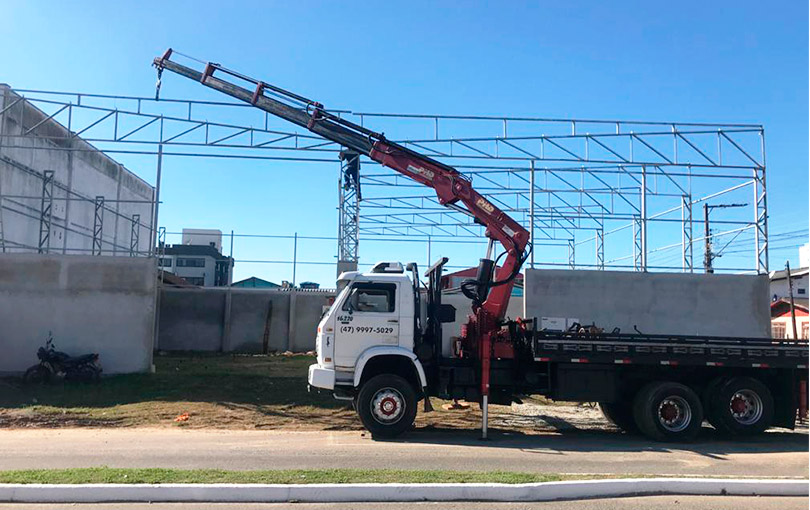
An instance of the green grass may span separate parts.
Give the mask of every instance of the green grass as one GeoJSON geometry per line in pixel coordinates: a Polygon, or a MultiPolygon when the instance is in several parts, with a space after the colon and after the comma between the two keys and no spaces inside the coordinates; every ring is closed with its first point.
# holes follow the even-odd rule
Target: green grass
{"type": "Polygon", "coordinates": [[[608,476],[582,475],[571,475],[505,472],[501,471],[483,472],[448,471],[438,470],[398,470],[344,469],[233,471],[205,469],[193,470],[165,469],[123,469],[101,467],[95,468],[0,471],[0,483],[84,484],[95,483],[244,483],[284,484],[347,483],[501,483],[514,484],[558,481],[570,479],[603,478],[608,476]]]}
{"type": "Polygon", "coordinates": [[[0,378],[0,427],[35,426],[140,426],[172,423],[174,417],[187,411],[192,420],[175,425],[193,427],[208,426],[228,428],[262,426],[274,428],[296,419],[291,410],[298,410],[303,420],[317,421],[320,413],[331,420],[335,412],[347,406],[327,395],[307,392],[306,377],[308,365],[314,362],[314,357],[303,355],[215,355],[195,353],[174,353],[154,356],[155,373],[122,375],[106,377],[98,384],[60,382],[44,385],[26,385],[18,378],[0,378]]]}

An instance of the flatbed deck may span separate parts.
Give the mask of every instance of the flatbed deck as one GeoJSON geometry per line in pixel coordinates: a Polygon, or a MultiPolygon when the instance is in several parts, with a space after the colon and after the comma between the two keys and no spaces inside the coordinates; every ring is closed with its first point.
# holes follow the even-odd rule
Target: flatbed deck
{"type": "Polygon", "coordinates": [[[806,369],[808,365],[808,340],[789,341],[777,339],[697,336],[628,334],[617,334],[609,333],[593,335],[539,331],[534,333],[533,344],[533,354],[535,361],[544,361],[566,363],[604,363],[622,365],[653,365],[722,366],[752,368],[777,368],[806,369]]]}

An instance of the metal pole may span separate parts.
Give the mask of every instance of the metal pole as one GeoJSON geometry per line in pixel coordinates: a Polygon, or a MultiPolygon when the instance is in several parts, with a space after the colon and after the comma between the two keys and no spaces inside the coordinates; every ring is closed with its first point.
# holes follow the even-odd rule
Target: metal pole
{"type": "Polygon", "coordinates": [[[482,432],[481,439],[484,440],[488,439],[488,395],[483,395],[482,400],[482,432]]]}
{"type": "Polygon", "coordinates": [[[154,211],[153,223],[151,227],[152,229],[150,253],[154,255],[157,243],[157,233],[159,221],[159,212],[160,192],[162,171],[163,145],[162,143],[158,145],[156,180],[154,211]]]}
{"type": "Polygon", "coordinates": [[[793,335],[793,340],[798,340],[797,326],[796,319],[794,299],[792,279],[790,270],[789,261],[786,261],[786,268],[789,291],[789,295],[791,315],[793,335]]]}
{"type": "MultiPolygon", "coordinates": [[[[530,191],[529,195],[530,199],[529,214],[529,229],[530,241],[534,243],[534,227],[535,205],[535,160],[530,160],[530,191]]],[[[530,254],[530,268],[534,269],[535,260],[534,251],[533,249],[530,254]]]]}
{"type": "Polygon", "coordinates": [[[293,267],[292,286],[295,287],[296,281],[297,258],[297,250],[298,236],[297,231],[294,236],[294,248],[293,263],[293,267]]]}

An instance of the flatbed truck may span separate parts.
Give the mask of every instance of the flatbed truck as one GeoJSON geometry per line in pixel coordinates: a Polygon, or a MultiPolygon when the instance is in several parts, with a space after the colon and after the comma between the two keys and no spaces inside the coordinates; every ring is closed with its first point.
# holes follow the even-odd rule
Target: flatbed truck
{"type": "Polygon", "coordinates": [[[625,431],[637,430],[657,441],[686,441],[695,437],[706,418],[717,430],[734,435],[758,434],[771,426],[793,427],[798,413],[806,413],[808,342],[755,338],[605,333],[597,328],[577,328],[563,333],[539,330],[536,319],[507,320],[506,311],[516,276],[532,249],[527,230],[474,189],[470,180],[453,168],[329,112],[320,103],[210,62],[200,71],[174,61],[171,48],[153,62],[160,76],[165,69],[257,107],[340,145],[349,158],[367,157],[436,191],[438,202],[483,224],[489,242],[486,254],[480,261],[476,277],[460,284],[463,294],[470,299],[472,312],[452,341],[451,356],[443,355],[442,325],[455,321],[455,309],[442,303],[441,274],[447,259],[442,257],[426,271],[424,290],[416,263],[380,262],[369,272],[348,271],[339,276],[341,291],[319,324],[316,338],[317,362],[309,368],[308,385],[332,392],[336,398],[351,401],[365,427],[376,437],[395,437],[412,427],[420,399],[426,412],[432,410],[429,396],[478,402],[483,410],[482,437],[487,437],[488,403],[511,404],[526,395],[543,395],[556,400],[599,402],[606,417],[625,431]],[[503,264],[492,255],[496,241],[503,246],[503,264]]]}

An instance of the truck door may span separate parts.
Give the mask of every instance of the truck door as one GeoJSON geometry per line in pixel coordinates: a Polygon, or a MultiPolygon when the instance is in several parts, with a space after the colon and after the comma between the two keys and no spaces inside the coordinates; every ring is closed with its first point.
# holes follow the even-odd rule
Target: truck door
{"type": "Polygon", "coordinates": [[[335,338],[335,368],[353,370],[359,355],[367,348],[380,345],[399,345],[399,310],[397,304],[397,283],[355,282],[343,303],[337,318],[335,338]]]}

